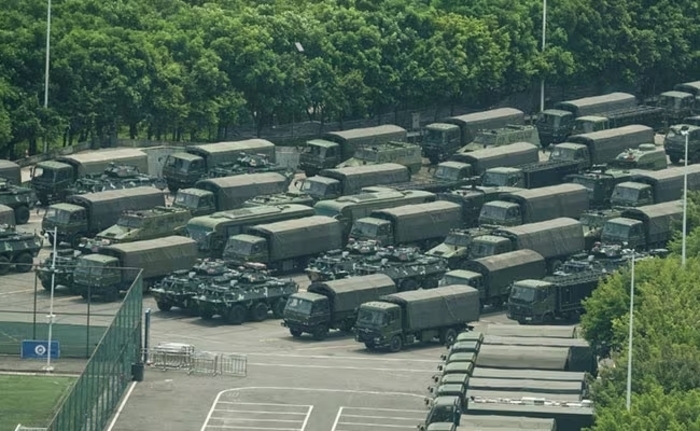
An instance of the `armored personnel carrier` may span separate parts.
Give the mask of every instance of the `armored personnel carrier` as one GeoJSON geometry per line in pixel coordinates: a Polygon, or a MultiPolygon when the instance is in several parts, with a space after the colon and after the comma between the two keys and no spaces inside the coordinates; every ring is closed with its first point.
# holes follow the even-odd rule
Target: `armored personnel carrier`
{"type": "Polygon", "coordinates": [[[38,202],[37,196],[33,189],[16,185],[9,181],[0,178],[0,205],[4,205],[13,209],[15,217],[15,223],[18,225],[25,224],[29,221],[30,211],[38,202]]]}
{"type": "Polygon", "coordinates": [[[52,269],[53,259],[53,252],[40,264],[36,271],[43,288],[48,291],[51,291],[52,274],[55,274],[54,279],[54,287],[62,286],[71,290],[73,282],[73,272],[77,263],[77,259],[81,254],[81,252],[68,248],[56,249],[56,255],[55,270],[52,269]]]}
{"type": "Polygon", "coordinates": [[[297,191],[289,191],[284,193],[272,195],[265,195],[257,196],[244,202],[243,207],[247,208],[252,207],[266,206],[287,205],[294,204],[303,205],[311,207],[313,206],[315,201],[313,197],[305,193],[297,191]]]}
{"type": "Polygon", "coordinates": [[[17,232],[14,227],[8,226],[3,226],[0,230],[0,275],[6,275],[13,267],[16,272],[27,272],[31,270],[33,266],[33,258],[37,256],[43,244],[43,238],[35,234],[17,232]]]}
{"type": "Polygon", "coordinates": [[[312,259],[305,271],[310,281],[315,282],[327,281],[336,279],[345,278],[354,271],[355,265],[361,262],[369,256],[373,255],[384,249],[378,246],[372,241],[359,241],[348,244],[344,249],[332,250],[314,259],[312,259]]]}
{"type": "Polygon", "coordinates": [[[271,162],[266,155],[258,154],[249,155],[243,153],[235,163],[227,163],[219,165],[209,170],[203,178],[216,178],[247,174],[271,172],[287,173],[290,169],[271,162]]]}
{"type": "Polygon", "coordinates": [[[211,282],[201,285],[200,295],[194,298],[197,303],[200,315],[204,319],[210,319],[215,315],[221,316],[226,323],[233,324],[240,324],[248,320],[264,321],[268,316],[270,310],[275,318],[281,318],[288,298],[298,291],[298,286],[292,279],[282,279],[269,276],[262,265],[253,265],[249,264],[239,272],[225,272],[222,276],[214,278],[211,282]]]}
{"type": "Polygon", "coordinates": [[[177,307],[189,314],[198,315],[198,309],[197,302],[193,299],[201,293],[200,286],[209,284],[214,278],[219,277],[228,272],[232,272],[221,259],[213,260],[206,259],[193,266],[192,270],[183,270],[174,272],[163,279],[160,284],[151,289],[152,294],[160,311],[169,311],[173,307],[177,307]]]}
{"type": "Polygon", "coordinates": [[[147,186],[153,186],[163,191],[167,186],[165,180],[144,174],[135,166],[111,163],[102,174],[96,175],[90,175],[77,179],[75,183],[68,189],[68,194],[78,194],[93,193],[102,191],[147,186]]]}

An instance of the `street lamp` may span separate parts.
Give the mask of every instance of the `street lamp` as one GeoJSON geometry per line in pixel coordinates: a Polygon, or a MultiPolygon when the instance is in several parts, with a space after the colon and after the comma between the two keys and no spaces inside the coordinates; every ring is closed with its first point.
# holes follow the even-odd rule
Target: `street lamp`
{"type": "MultiPolygon", "coordinates": [[[[47,28],[46,32],[45,65],[45,79],[44,86],[45,84],[44,99],[44,109],[48,108],[49,77],[50,53],[50,43],[51,21],[51,0],[48,0],[47,9],[47,28]]],[[[44,141],[44,153],[48,153],[48,140],[45,136],[44,141]]]]}
{"type": "Polygon", "coordinates": [[[686,256],[686,245],[687,223],[687,196],[688,162],[688,156],[689,134],[689,126],[683,125],[680,132],[685,138],[684,172],[683,216],[682,221],[682,267],[685,268],[686,256]]]}
{"type": "Polygon", "coordinates": [[[631,395],[632,373],[632,359],[633,337],[633,321],[634,299],[635,275],[635,257],[636,251],[632,248],[631,269],[630,298],[629,321],[628,348],[627,384],[626,391],[626,409],[629,411],[631,407],[631,395]]]}
{"type": "MultiPolygon", "coordinates": [[[[544,53],[546,41],[546,30],[547,8],[547,0],[543,0],[542,30],[542,43],[541,47],[542,53],[544,53]]],[[[545,80],[543,75],[541,80],[540,93],[540,112],[545,110],[545,80]]]]}

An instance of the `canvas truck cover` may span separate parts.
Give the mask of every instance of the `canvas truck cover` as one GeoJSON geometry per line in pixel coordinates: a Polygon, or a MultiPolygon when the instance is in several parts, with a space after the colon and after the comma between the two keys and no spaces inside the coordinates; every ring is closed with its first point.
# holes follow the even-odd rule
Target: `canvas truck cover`
{"type": "Polygon", "coordinates": [[[567,394],[581,396],[584,389],[582,382],[552,381],[548,381],[528,379],[499,379],[479,378],[471,377],[468,384],[469,389],[486,390],[509,392],[527,392],[547,394],[567,394]]]}
{"type": "Polygon", "coordinates": [[[221,211],[235,209],[241,207],[245,201],[254,197],[286,192],[289,184],[289,179],[283,175],[275,172],[267,172],[265,173],[259,173],[207,179],[198,181],[195,185],[196,188],[213,192],[217,200],[217,209],[221,211]]]}
{"type": "Polygon", "coordinates": [[[510,108],[499,108],[491,110],[484,111],[458,116],[450,117],[444,120],[445,123],[452,124],[459,126],[461,130],[461,141],[465,144],[472,140],[478,130],[502,128],[509,124],[516,125],[524,125],[524,113],[518,109],[510,108]]]}
{"type": "Polygon", "coordinates": [[[479,328],[484,335],[493,335],[519,337],[537,337],[560,338],[577,338],[578,334],[577,327],[573,326],[540,325],[534,326],[512,325],[488,324],[479,328]]]}
{"type": "MultiPolygon", "coordinates": [[[[651,185],[653,189],[655,203],[661,203],[681,199],[683,194],[683,187],[685,167],[671,167],[666,169],[635,174],[631,177],[631,181],[651,185]]],[[[700,164],[694,164],[687,167],[688,177],[688,191],[700,190],[700,164]]]]}
{"type": "Polygon", "coordinates": [[[262,139],[247,139],[249,140],[223,142],[208,144],[190,145],[185,148],[188,153],[197,155],[205,159],[208,167],[211,168],[226,163],[235,163],[242,153],[251,154],[261,154],[266,156],[270,161],[274,163],[276,154],[275,146],[272,142],[262,139]]]}
{"type": "Polygon", "coordinates": [[[358,308],[363,303],[375,300],[380,296],[391,294],[396,292],[396,286],[392,279],[383,274],[368,275],[324,282],[313,283],[307,288],[307,292],[321,294],[331,299],[332,308],[334,312],[340,312],[351,311],[358,308]]]}
{"type": "Polygon", "coordinates": [[[404,128],[394,125],[382,125],[373,127],[359,128],[342,131],[330,132],[323,136],[324,139],[341,144],[347,143],[351,144],[366,145],[379,144],[390,141],[405,141],[407,137],[407,132],[404,128]]]}
{"type": "Polygon", "coordinates": [[[577,382],[583,385],[586,381],[586,372],[559,371],[520,369],[503,369],[476,367],[472,373],[472,377],[491,379],[523,379],[549,381],[577,382]]]}
{"type": "Polygon", "coordinates": [[[322,170],[318,176],[334,179],[341,183],[343,194],[347,195],[360,193],[364,187],[387,184],[401,183],[410,181],[410,170],[405,166],[393,163],[385,163],[381,164],[357,166],[322,170]]]}
{"type": "Polygon", "coordinates": [[[460,424],[455,431],[498,431],[502,430],[527,431],[556,431],[556,423],[554,419],[500,416],[482,416],[462,415],[460,424]]]}
{"type": "Polygon", "coordinates": [[[672,220],[682,218],[682,201],[673,201],[663,203],[635,208],[628,209],[622,212],[621,217],[640,221],[644,223],[646,229],[647,243],[652,244],[664,241],[670,240],[672,233],[672,220]]]}
{"type": "Polygon", "coordinates": [[[619,154],[631,148],[638,148],[640,144],[654,143],[655,132],[653,128],[641,125],[630,125],[622,127],[604,130],[568,137],[567,142],[582,144],[588,146],[592,165],[597,165],[606,164],[616,159],[619,154]]]}
{"type": "Polygon", "coordinates": [[[394,236],[397,243],[406,243],[434,238],[446,237],[452,229],[459,228],[462,224],[462,206],[448,201],[436,201],[421,204],[407,205],[375,211],[371,213],[370,217],[386,220],[393,224],[394,236]]]}
{"type": "Polygon", "coordinates": [[[537,337],[507,337],[491,335],[484,336],[484,344],[491,345],[526,346],[565,347],[570,348],[571,352],[570,364],[572,369],[592,371],[596,368],[594,353],[588,342],[583,339],[573,338],[567,339],[559,338],[537,337]]]}
{"type": "Polygon", "coordinates": [[[482,275],[486,281],[486,285],[492,290],[499,291],[506,288],[516,281],[528,278],[544,278],[546,274],[546,266],[544,258],[538,253],[532,250],[524,249],[492,256],[485,257],[465,262],[462,267],[463,269],[473,271],[482,275]]]}
{"type": "Polygon", "coordinates": [[[578,220],[563,217],[542,222],[498,229],[493,234],[511,239],[519,250],[528,249],[536,252],[546,259],[556,257],[572,255],[585,249],[585,240],[583,226],[578,220]]]}
{"type": "Polygon", "coordinates": [[[478,320],[480,311],[479,294],[478,290],[466,285],[451,285],[434,289],[410,291],[383,296],[380,300],[402,306],[406,315],[406,325],[413,330],[420,330],[471,322],[478,320]]]}
{"type": "Polygon", "coordinates": [[[577,117],[625,109],[633,108],[638,105],[635,96],[627,93],[616,92],[604,95],[589,97],[567,101],[560,102],[555,104],[554,108],[571,112],[577,117]]]}
{"type": "Polygon", "coordinates": [[[520,369],[534,369],[558,371],[568,371],[570,355],[570,349],[565,347],[515,346],[482,345],[477,360],[477,366],[491,368],[520,369]]]}
{"type": "Polygon", "coordinates": [[[21,170],[20,166],[15,163],[8,160],[4,160],[0,159],[0,177],[10,181],[16,185],[21,185],[22,181],[21,176],[21,170]]]}
{"type": "Polygon", "coordinates": [[[339,221],[325,216],[312,216],[304,218],[254,226],[248,229],[248,233],[268,239],[267,240],[271,260],[281,260],[320,253],[331,250],[340,249],[343,245],[343,227],[339,221]]]}
{"type": "Polygon", "coordinates": [[[499,200],[519,204],[523,215],[523,223],[534,223],[561,217],[579,218],[581,214],[589,209],[589,198],[588,191],[585,186],[573,183],[566,183],[557,185],[500,194],[499,200]]]}
{"type": "Polygon", "coordinates": [[[95,193],[90,193],[82,195],[73,195],[66,198],[67,202],[84,207],[88,214],[88,226],[90,231],[100,231],[116,224],[118,220],[124,211],[129,210],[136,211],[150,209],[157,206],[165,206],[165,196],[163,192],[154,187],[138,187],[126,189],[112,190],[95,193]]]}
{"type": "Polygon", "coordinates": [[[142,173],[149,174],[148,159],[148,155],[139,150],[133,149],[121,148],[119,149],[106,149],[94,152],[82,153],[57,157],[56,161],[69,164],[77,169],[78,176],[83,177],[87,175],[103,174],[105,170],[111,163],[115,163],[134,166],[142,173]]]}
{"type": "Polygon", "coordinates": [[[539,148],[533,144],[526,142],[518,142],[501,146],[482,149],[466,153],[460,153],[454,158],[461,162],[466,163],[471,165],[475,175],[480,175],[490,168],[499,167],[514,167],[531,163],[535,163],[539,161],[539,148]]]}
{"type": "MultiPolygon", "coordinates": [[[[104,248],[100,253],[118,258],[122,267],[127,268],[143,268],[143,278],[148,278],[164,276],[174,271],[192,268],[197,259],[197,246],[195,240],[181,236],[170,236],[168,237],[113,245],[104,248]]],[[[131,279],[135,278],[139,271],[133,271],[127,272],[131,279]]]]}
{"type": "Polygon", "coordinates": [[[577,406],[576,401],[558,400],[551,401],[569,402],[574,404],[554,405],[550,404],[540,405],[502,401],[495,401],[480,400],[469,403],[466,409],[462,414],[462,417],[477,416],[508,415],[506,416],[523,417],[550,418],[555,420],[557,424],[557,429],[563,431],[582,431],[583,428],[590,427],[593,423],[593,407],[577,406]]]}
{"type": "Polygon", "coordinates": [[[492,402],[502,402],[508,400],[512,402],[522,402],[521,400],[525,398],[532,398],[545,399],[551,402],[566,403],[579,403],[581,400],[581,396],[574,394],[551,394],[521,391],[503,391],[497,390],[475,389],[468,388],[466,392],[466,396],[475,398],[474,402],[490,400],[492,402]]]}
{"type": "Polygon", "coordinates": [[[4,205],[0,205],[0,225],[5,225],[14,226],[16,225],[14,213],[13,209],[9,207],[4,205]]]}

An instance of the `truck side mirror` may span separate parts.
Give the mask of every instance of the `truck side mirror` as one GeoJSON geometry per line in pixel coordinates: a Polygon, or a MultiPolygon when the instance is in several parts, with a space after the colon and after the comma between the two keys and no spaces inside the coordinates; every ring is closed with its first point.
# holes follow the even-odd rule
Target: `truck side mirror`
{"type": "Polygon", "coordinates": [[[439,371],[443,371],[444,370],[444,366],[442,365],[438,365],[437,368],[439,371]]]}
{"type": "Polygon", "coordinates": [[[442,354],[440,357],[444,362],[447,358],[447,355],[446,354],[442,354]]]}

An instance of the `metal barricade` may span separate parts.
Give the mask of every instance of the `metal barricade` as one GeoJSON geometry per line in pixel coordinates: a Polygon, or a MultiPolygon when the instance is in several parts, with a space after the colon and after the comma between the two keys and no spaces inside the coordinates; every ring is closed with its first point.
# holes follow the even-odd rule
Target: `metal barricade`
{"type": "Polygon", "coordinates": [[[214,353],[202,351],[204,352],[196,352],[193,356],[192,365],[187,374],[206,374],[214,376],[218,374],[218,367],[220,355],[214,353]]]}
{"type": "Polygon", "coordinates": [[[27,427],[23,426],[20,424],[19,423],[15,429],[15,431],[47,431],[47,428],[31,427],[27,427]]]}
{"type": "Polygon", "coordinates": [[[238,354],[221,354],[219,359],[220,375],[237,376],[247,376],[247,356],[238,354]]]}
{"type": "Polygon", "coordinates": [[[163,370],[172,369],[191,369],[193,366],[193,360],[195,352],[194,346],[180,343],[165,343],[157,346],[150,350],[149,355],[150,364],[155,367],[163,370]]]}

